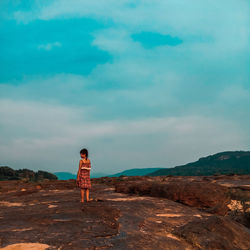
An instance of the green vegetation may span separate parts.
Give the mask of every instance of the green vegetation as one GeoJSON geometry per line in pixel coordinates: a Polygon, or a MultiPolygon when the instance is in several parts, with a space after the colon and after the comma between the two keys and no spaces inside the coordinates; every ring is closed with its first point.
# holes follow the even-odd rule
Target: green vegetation
{"type": "Polygon", "coordinates": [[[155,176],[167,175],[180,176],[199,176],[210,175],[233,174],[250,174],[250,151],[227,151],[204,157],[200,158],[198,161],[186,164],[186,165],[177,166],[173,168],[167,168],[158,170],[146,175],[155,176]]]}
{"type": "Polygon", "coordinates": [[[48,179],[56,180],[57,178],[58,177],[53,174],[45,171],[38,170],[37,172],[27,169],[23,169],[15,170],[7,166],[1,166],[0,169],[0,181],[5,180],[25,180],[28,182],[38,182],[39,180],[48,179]]]}
{"type": "Polygon", "coordinates": [[[118,174],[108,175],[108,177],[113,177],[130,176],[143,176],[153,172],[157,170],[161,169],[163,168],[135,168],[133,169],[125,170],[125,171],[117,173],[118,174]]]}

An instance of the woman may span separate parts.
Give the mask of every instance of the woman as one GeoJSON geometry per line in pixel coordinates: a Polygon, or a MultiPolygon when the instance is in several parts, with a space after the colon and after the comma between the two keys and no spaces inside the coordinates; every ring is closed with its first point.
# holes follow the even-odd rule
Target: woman
{"type": "Polygon", "coordinates": [[[89,190],[91,187],[90,175],[91,165],[90,159],[88,157],[88,150],[84,148],[84,149],[81,150],[80,153],[81,158],[79,162],[79,167],[77,175],[77,184],[78,186],[81,190],[81,203],[85,202],[84,201],[84,194],[86,190],[86,201],[89,202],[89,190]]]}

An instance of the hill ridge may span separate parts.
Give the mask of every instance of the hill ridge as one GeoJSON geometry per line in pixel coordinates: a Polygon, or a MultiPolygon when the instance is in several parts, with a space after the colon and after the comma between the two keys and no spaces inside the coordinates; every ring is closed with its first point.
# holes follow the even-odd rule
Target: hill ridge
{"type": "Polygon", "coordinates": [[[183,165],[179,165],[172,168],[161,169],[146,175],[155,176],[167,175],[188,176],[199,176],[203,175],[226,174],[250,174],[250,151],[238,150],[240,151],[225,151],[203,157],[201,157],[196,161],[188,163],[183,165]]]}

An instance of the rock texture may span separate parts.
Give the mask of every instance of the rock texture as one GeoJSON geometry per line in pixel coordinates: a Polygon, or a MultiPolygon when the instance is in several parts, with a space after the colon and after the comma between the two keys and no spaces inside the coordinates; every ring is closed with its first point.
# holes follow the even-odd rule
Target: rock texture
{"type": "Polygon", "coordinates": [[[249,232],[242,226],[226,218],[215,216],[213,216],[206,219],[201,219],[199,218],[190,222],[185,225],[180,227],[175,230],[175,233],[189,242],[195,246],[200,249],[249,249],[250,246],[249,241],[249,232]]]}
{"type": "MultiPolygon", "coordinates": [[[[192,206],[187,205],[159,196],[151,196],[136,194],[115,192],[118,183],[144,182],[163,183],[171,182],[170,177],[160,178],[149,177],[144,178],[130,177],[116,178],[104,178],[92,179],[93,187],[90,192],[91,202],[80,204],[80,191],[76,186],[75,180],[64,181],[48,180],[36,183],[28,183],[20,181],[0,181],[0,248],[15,249],[16,246],[26,250],[31,243],[45,249],[146,249],[242,249],[249,249],[250,243],[250,233],[248,228],[235,221],[228,215],[223,216],[204,211],[192,206]]],[[[217,180],[213,179],[204,180],[204,184],[221,182],[225,188],[231,183],[234,188],[238,185],[222,178],[217,180]]],[[[199,179],[182,177],[187,181],[202,181],[203,177],[199,179]]],[[[244,187],[248,186],[250,178],[246,180],[244,187]]]]}
{"type": "Polygon", "coordinates": [[[18,250],[22,249],[29,250],[44,250],[48,248],[50,246],[46,244],[34,243],[20,243],[18,244],[13,244],[3,248],[0,249],[5,250],[18,250]]]}
{"type": "Polygon", "coordinates": [[[162,197],[178,202],[194,207],[200,208],[205,210],[211,213],[215,213],[221,215],[225,215],[229,209],[227,205],[230,203],[230,199],[227,193],[228,189],[215,183],[212,183],[204,181],[190,181],[183,179],[178,181],[173,180],[166,182],[161,183],[157,182],[147,181],[139,181],[135,182],[133,181],[125,183],[121,182],[116,184],[115,187],[117,192],[132,193],[142,195],[148,195],[156,197],[162,197]]]}

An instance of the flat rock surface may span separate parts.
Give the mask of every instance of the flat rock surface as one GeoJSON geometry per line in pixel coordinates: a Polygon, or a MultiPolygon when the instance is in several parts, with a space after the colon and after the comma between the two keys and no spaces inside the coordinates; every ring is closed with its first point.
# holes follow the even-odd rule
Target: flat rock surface
{"type": "Polygon", "coordinates": [[[17,181],[4,181],[0,183],[0,247],[4,249],[131,249],[237,249],[249,249],[250,245],[249,229],[222,216],[215,215],[201,211],[196,208],[187,206],[164,198],[132,195],[115,192],[114,186],[103,183],[93,183],[90,192],[90,197],[94,200],[80,204],[80,190],[76,188],[74,180],[64,181],[53,181],[46,182],[39,184],[21,183],[17,181]],[[233,242],[229,244],[227,238],[229,234],[233,242]]]}

